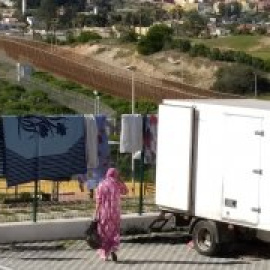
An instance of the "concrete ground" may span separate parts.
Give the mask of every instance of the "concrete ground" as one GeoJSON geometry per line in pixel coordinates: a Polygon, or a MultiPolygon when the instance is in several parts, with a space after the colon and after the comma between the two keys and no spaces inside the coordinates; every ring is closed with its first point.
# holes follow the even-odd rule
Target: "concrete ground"
{"type": "Polygon", "coordinates": [[[179,269],[184,270],[191,269],[224,270],[222,269],[247,270],[265,270],[270,269],[270,246],[256,243],[252,244],[242,244],[231,249],[226,257],[212,258],[201,256],[187,245],[189,240],[184,236],[179,233],[165,233],[161,234],[156,234],[136,236],[128,236],[122,237],[121,249],[118,253],[119,260],[117,264],[111,261],[104,262],[99,259],[95,251],[90,249],[84,241],[70,241],[16,244],[12,246],[8,245],[0,246],[0,270],[61,270],[59,269],[72,270],[100,269],[113,270],[131,269],[146,270],[171,269],[175,270],[179,269]]]}

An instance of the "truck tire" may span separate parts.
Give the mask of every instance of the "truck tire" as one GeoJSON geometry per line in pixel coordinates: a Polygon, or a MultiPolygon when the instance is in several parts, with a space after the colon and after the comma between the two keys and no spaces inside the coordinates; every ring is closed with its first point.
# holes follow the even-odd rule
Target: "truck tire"
{"type": "Polygon", "coordinates": [[[209,256],[213,256],[217,254],[219,250],[220,246],[217,240],[218,240],[218,232],[217,227],[216,227],[214,222],[210,221],[201,220],[196,223],[192,231],[192,237],[194,245],[195,250],[199,253],[203,255],[209,256]]]}

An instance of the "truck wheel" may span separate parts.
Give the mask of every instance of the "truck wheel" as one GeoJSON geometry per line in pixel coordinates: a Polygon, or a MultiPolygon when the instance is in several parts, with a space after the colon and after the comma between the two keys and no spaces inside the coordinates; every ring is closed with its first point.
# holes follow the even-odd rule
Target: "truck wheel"
{"type": "Polygon", "coordinates": [[[217,229],[214,222],[209,221],[199,221],[195,226],[192,232],[192,238],[194,243],[194,247],[197,252],[203,255],[209,256],[213,256],[216,255],[219,250],[219,245],[217,242],[218,235],[217,234],[217,229]]]}

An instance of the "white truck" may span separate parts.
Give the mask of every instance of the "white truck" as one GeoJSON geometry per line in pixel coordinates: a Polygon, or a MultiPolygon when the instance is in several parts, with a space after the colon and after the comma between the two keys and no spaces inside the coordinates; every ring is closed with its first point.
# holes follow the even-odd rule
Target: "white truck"
{"type": "Polygon", "coordinates": [[[256,237],[266,241],[270,234],[270,102],[250,99],[214,100],[164,100],[159,107],[158,117],[159,121],[158,132],[156,178],[156,204],[164,211],[175,213],[177,222],[188,224],[194,243],[194,247],[199,253],[210,256],[216,254],[224,244],[233,241],[240,235],[256,237]]]}

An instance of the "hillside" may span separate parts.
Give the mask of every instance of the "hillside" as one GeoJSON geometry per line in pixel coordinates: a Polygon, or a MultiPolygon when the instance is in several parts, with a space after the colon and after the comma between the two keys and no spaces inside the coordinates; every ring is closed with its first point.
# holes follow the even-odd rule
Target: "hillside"
{"type": "Polygon", "coordinates": [[[243,51],[253,56],[261,58],[265,60],[270,60],[270,37],[268,36],[246,35],[243,35],[239,36],[229,36],[217,38],[209,39],[194,39],[193,41],[197,43],[202,43],[210,47],[217,47],[221,49],[229,49],[243,51]]]}
{"type": "MultiPolygon", "coordinates": [[[[78,45],[72,48],[75,52],[89,57],[93,57],[104,62],[104,63],[123,68],[132,65],[137,67],[137,71],[150,76],[160,78],[164,77],[182,82],[206,89],[210,89],[215,79],[214,75],[217,69],[222,65],[226,65],[229,63],[221,62],[215,62],[205,58],[191,57],[185,54],[175,51],[165,51],[148,56],[142,56],[137,54],[134,46],[130,45],[111,45],[99,43],[98,44],[88,45],[78,45]]],[[[210,39],[194,39],[193,42],[198,43],[203,43],[212,48],[217,47],[221,49],[243,51],[253,56],[268,60],[270,59],[270,37],[262,36],[243,35],[241,36],[232,36],[210,39]]]]}
{"type": "MultiPolygon", "coordinates": [[[[169,78],[173,80],[182,81],[185,83],[200,87],[201,88],[208,89],[212,86],[214,79],[214,74],[220,64],[216,62],[211,62],[210,60],[202,58],[192,58],[185,54],[182,54],[175,51],[168,51],[162,52],[149,56],[141,56],[136,53],[135,48],[131,46],[95,44],[93,45],[78,45],[72,48],[75,52],[86,56],[86,62],[88,57],[93,57],[107,64],[123,68],[131,65],[136,66],[137,71],[149,76],[159,78],[169,78]]],[[[88,61],[92,61],[89,58],[88,61]]]]}

